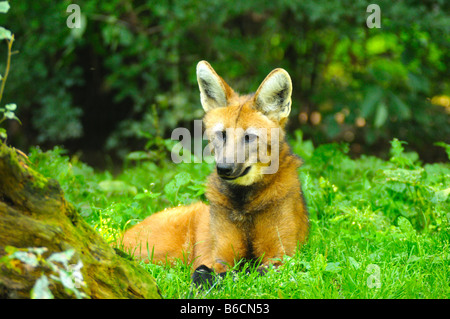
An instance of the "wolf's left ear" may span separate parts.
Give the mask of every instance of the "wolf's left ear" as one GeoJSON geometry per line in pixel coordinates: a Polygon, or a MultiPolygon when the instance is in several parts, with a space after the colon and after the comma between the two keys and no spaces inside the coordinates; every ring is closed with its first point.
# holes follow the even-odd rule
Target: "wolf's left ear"
{"type": "Polygon", "coordinates": [[[200,91],[201,101],[203,108],[206,112],[218,107],[227,107],[229,98],[235,93],[228,85],[215,71],[207,61],[200,61],[197,65],[197,79],[200,91]]]}
{"type": "Polygon", "coordinates": [[[281,121],[287,118],[291,110],[292,81],[289,75],[284,69],[279,68],[272,71],[261,84],[255,94],[254,99],[254,107],[272,120],[281,121]]]}

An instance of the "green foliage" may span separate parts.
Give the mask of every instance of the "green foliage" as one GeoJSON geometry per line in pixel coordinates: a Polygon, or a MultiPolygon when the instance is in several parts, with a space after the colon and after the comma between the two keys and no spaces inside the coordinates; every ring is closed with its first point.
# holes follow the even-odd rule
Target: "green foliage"
{"type": "Polygon", "coordinates": [[[14,65],[16,75],[11,81],[8,94],[21,106],[19,116],[28,118],[30,125],[21,129],[33,130],[34,142],[58,143],[84,137],[79,147],[86,147],[86,141],[91,140],[124,156],[129,153],[130,142],[142,138],[142,131],[153,137],[156,144],[148,147],[158,153],[161,137],[166,137],[170,130],[202,115],[195,76],[195,64],[202,59],[208,59],[221,75],[240,92],[253,91],[272,68],[282,67],[290,72],[294,84],[293,113],[289,127],[295,129],[301,126],[306,136],[318,143],[329,141],[345,141],[360,145],[350,150],[359,153],[369,150],[375,152],[395,136],[408,142],[424,156],[438,150],[428,148],[436,139],[450,143],[448,67],[448,2],[443,0],[402,2],[378,1],[381,11],[381,29],[369,29],[366,25],[368,2],[361,1],[263,2],[251,0],[238,4],[225,0],[195,1],[144,1],[136,2],[116,0],[106,2],[84,1],[80,3],[82,26],[79,30],[66,27],[68,1],[46,1],[23,1],[15,4],[6,18],[6,25],[20,36],[16,43],[20,52],[14,65]],[[322,114],[319,122],[311,121],[313,111],[322,114]],[[106,125],[102,134],[98,134],[99,121],[106,125]],[[300,111],[305,113],[304,121],[296,121],[300,111]]]}
{"type": "MultiPolygon", "coordinates": [[[[0,108],[0,124],[7,119],[14,120],[18,121],[20,124],[20,122],[19,118],[15,115],[15,111],[17,107],[16,104],[6,104],[4,108],[0,108]]],[[[4,140],[7,138],[6,129],[2,128],[0,128],[0,138],[4,140]]]]}
{"type": "MultiPolygon", "coordinates": [[[[435,164],[421,164],[416,153],[405,151],[407,143],[396,139],[391,140],[390,157],[387,161],[372,156],[350,159],[347,144],[327,144],[316,147],[298,131],[290,142],[294,151],[302,155],[305,162],[299,172],[310,215],[311,230],[308,241],[293,257],[284,256],[285,263],[279,270],[270,269],[265,276],[258,276],[256,271],[238,270],[222,279],[216,287],[203,293],[191,288],[190,269],[181,262],[172,268],[158,265],[142,264],[156,279],[164,297],[169,298],[436,298],[448,298],[450,294],[448,283],[450,276],[450,162],[435,164]]],[[[45,175],[59,180],[67,198],[75,204],[85,218],[109,241],[114,241],[119,233],[149,215],[168,207],[204,199],[205,179],[214,166],[206,163],[194,164],[187,163],[175,165],[167,162],[159,167],[146,158],[141,159],[114,177],[107,172],[99,173],[74,158],[69,159],[60,148],[44,152],[34,148],[29,156],[36,169],[45,175]]]]}
{"type": "Polygon", "coordinates": [[[45,259],[43,254],[47,252],[47,248],[43,247],[27,248],[18,248],[6,245],[5,249],[6,255],[1,258],[0,262],[10,268],[14,269],[20,273],[23,266],[33,269],[38,269],[42,273],[39,279],[37,279],[30,293],[30,299],[53,299],[54,297],[50,288],[50,284],[58,283],[62,285],[68,296],[73,296],[78,299],[86,298],[87,296],[84,292],[80,291],[81,286],[85,286],[82,274],[80,270],[83,266],[81,260],[76,264],[69,263],[75,253],[74,249],[61,252],[53,253],[45,259]]]}
{"type": "Polygon", "coordinates": [[[318,147],[302,169],[301,174],[306,182],[304,191],[310,205],[312,214],[317,214],[318,220],[338,222],[349,220],[353,223],[367,227],[368,223],[361,223],[358,219],[374,224],[372,230],[383,229],[388,225],[395,222],[399,217],[406,217],[413,224],[416,229],[430,231],[436,229],[442,229],[441,221],[447,218],[446,214],[450,209],[450,204],[446,195],[448,191],[446,185],[449,185],[450,169],[448,165],[429,164],[423,165],[419,162],[417,154],[404,152],[403,142],[396,139],[391,141],[391,158],[385,162],[373,157],[363,157],[358,160],[352,160],[345,155],[346,148],[340,151],[341,146],[336,144],[322,145],[318,147]],[[317,173],[315,185],[312,189],[311,178],[317,173]],[[352,202],[356,205],[351,207],[347,205],[352,202]]]}
{"type": "Polygon", "coordinates": [[[450,145],[443,142],[439,142],[435,143],[436,146],[440,146],[444,148],[447,154],[449,161],[450,159],[450,145]]]}
{"type": "MultiPolygon", "coordinates": [[[[14,35],[12,35],[10,31],[0,26],[0,41],[4,39],[7,43],[7,59],[5,72],[2,76],[0,73],[0,103],[3,96],[6,82],[9,74],[10,66],[12,51],[11,51],[14,40],[14,35]]],[[[16,120],[20,123],[19,118],[15,114],[16,109],[18,105],[10,103],[3,108],[0,107],[0,124],[7,119],[16,120]]],[[[0,13],[7,13],[10,7],[8,1],[0,1],[0,13]]],[[[6,129],[0,127],[0,140],[6,140],[7,136],[6,129]]]]}

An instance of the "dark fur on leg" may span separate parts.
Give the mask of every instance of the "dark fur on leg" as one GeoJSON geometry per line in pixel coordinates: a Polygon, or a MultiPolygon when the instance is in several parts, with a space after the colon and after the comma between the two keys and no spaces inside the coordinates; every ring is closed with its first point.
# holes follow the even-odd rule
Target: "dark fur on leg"
{"type": "Polygon", "coordinates": [[[216,275],[212,269],[204,265],[200,265],[194,272],[192,276],[192,279],[194,286],[198,287],[201,289],[212,287],[215,282],[216,277],[219,276],[219,278],[221,278],[225,277],[226,273],[227,272],[223,272],[216,275]]]}
{"type": "MultiPolygon", "coordinates": [[[[194,286],[202,290],[206,288],[210,288],[214,286],[219,281],[226,276],[227,272],[222,272],[217,274],[210,268],[205,265],[201,265],[195,270],[192,276],[192,281],[194,286]]],[[[267,271],[266,267],[261,266],[256,269],[256,272],[260,275],[264,275],[267,271]]],[[[253,271],[250,269],[246,269],[246,273],[250,273],[253,271]]],[[[230,271],[233,273],[236,271],[230,271]]]]}

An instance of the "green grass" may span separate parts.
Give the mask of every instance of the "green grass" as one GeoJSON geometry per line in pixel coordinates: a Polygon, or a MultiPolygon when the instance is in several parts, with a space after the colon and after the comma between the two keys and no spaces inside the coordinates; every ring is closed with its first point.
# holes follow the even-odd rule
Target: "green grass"
{"type": "MultiPolygon", "coordinates": [[[[404,142],[393,140],[390,147],[390,158],[387,160],[366,156],[353,160],[347,156],[347,144],[327,144],[315,148],[310,141],[303,141],[300,131],[291,142],[294,152],[303,157],[305,162],[299,172],[309,209],[311,226],[308,242],[293,257],[286,256],[284,265],[278,269],[270,269],[266,275],[260,277],[254,272],[237,271],[228,275],[211,290],[200,292],[191,287],[189,268],[181,263],[173,268],[155,265],[140,264],[155,277],[164,298],[421,298],[450,298],[450,163],[422,164],[416,153],[404,151],[404,142]]],[[[76,206],[84,218],[111,242],[121,231],[152,213],[170,206],[204,200],[204,180],[213,167],[209,164],[173,164],[168,161],[157,165],[151,161],[129,162],[117,177],[107,172],[99,173],[74,158],[69,159],[60,148],[45,153],[33,148],[29,157],[37,170],[46,176],[58,179],[68,199],[76,206]]]]}

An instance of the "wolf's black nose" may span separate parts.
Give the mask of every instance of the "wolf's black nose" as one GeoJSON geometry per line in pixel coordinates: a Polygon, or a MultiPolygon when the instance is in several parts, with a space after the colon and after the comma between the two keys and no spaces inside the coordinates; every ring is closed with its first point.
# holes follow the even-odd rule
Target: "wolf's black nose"
{"type": "Polygon", "coordinates": [[[216,169],[217,167],[217,173],[221,176],[229,176],[232,174],[233,170],[233,163],[218,163],[216,169]]]}

